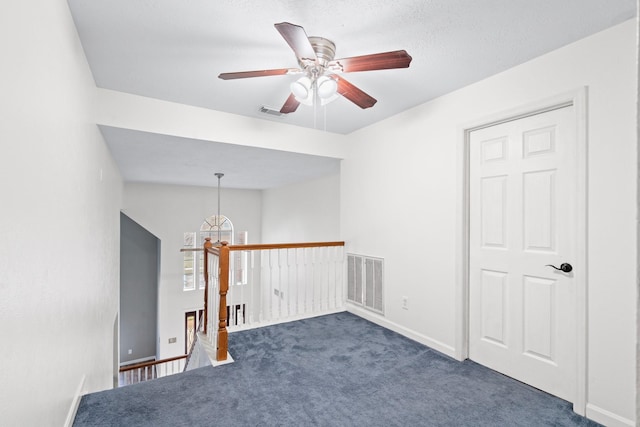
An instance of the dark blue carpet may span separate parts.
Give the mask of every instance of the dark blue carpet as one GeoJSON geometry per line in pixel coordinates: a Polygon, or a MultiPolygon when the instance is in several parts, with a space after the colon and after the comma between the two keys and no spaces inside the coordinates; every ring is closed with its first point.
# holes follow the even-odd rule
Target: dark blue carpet
{"type": "Polygon", "coordinates": [[[299,426],[311,425],[334,426],[594,426],[598,425],[572,412],[570,404],[470,361],[458,362],[433,350],[349,313],[341,313],[230,334],[230,351],[236,363],[213,368],[208,367],[140,384],[87,395],[82,398],[74,426],[299,426]]]}

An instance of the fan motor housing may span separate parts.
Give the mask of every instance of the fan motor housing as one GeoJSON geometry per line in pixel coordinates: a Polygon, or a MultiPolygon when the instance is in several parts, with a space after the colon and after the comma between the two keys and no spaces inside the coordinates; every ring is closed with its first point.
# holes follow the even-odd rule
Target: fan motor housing
{"type": "Polygon", "coordinates": [[[320,37],[312,36],[308,38],[316,54],[319,63],[322,67],[326,67],[330,61],[334,60],[336,48],[335,43],[330,40],[320,37]]]}

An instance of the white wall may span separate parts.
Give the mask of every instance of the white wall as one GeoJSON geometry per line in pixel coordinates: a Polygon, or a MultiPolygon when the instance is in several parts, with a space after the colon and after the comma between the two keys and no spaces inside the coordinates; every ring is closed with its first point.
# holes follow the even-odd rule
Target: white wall
{"type": "MultiPolygon", "coordinates": [[[[640,332],[640,298],[637,298],[636,327],[636,401],[636,420],[640,420],[640,332]]],[[[637,109],[637,127],[636,134],[640,143],[640,16],[637,11],[636,21],[637,27],[637,68],[638,74],[637,101],[636,105],[637,109]]],[[[640,223],[640,175],[636,180],[636,185],[638,197],[638,203],[637,207],[638,211],[636,229],[636,247],[637,249],[636,258],[640,264],[638,248],[640,248],[640,228],[637,223],[640,223]]],[[[636,283],[637,289],[640,289],[640,274],[636,279],[636,283]]],[[[636,10],[640,12],[640,0],[636,0],[636,10]]],[[[638,153],[638,163],[640,166],[640,152],[638,153]]]]}
{"type": "Polygon", "coordinates": [[[265,120],[241,116],[233,114],[130,94],[103,89],[97,89],[97,107],[95,118],[98,124],[142,131],[222,143],[226,143],[338,158],[343,158],[347,136],[265,120]]]}
{"type": "Polygon", "coordinates": [[[340,216],[339,212],[340,192],[340,181],[339,174],[329,176],[276,189],[263,190],[262,223],[262,242],[267,243],[284,243],[330,241],[340,240],[340,216]]]}
{"type": "Polygon", "coordinates": [[[90,119],[95,88],[65,0],[4,3],[0,19],[0,49],[3,57],[0,69],[0,291],[0,332],[3,342],[0,348],[0,416],[2,425],[63,425],[77,392],[111,388],[114,364],[113,334],[118,307],[119,213],[122,181],[97,128],[90,119]]]}
{"type": "Polygon", "coordinates": [[[350,252],[385,257],[387,322],[452,355],[455,347],[454,324],[456,265],[456,207],[461,195],[456,184],[461,172],[457,151],[463,126],[494,114],[529,104],[588,85],[588,149],[589,155],[588,178],[589,324],[588,345],[588,415],[606,422],[632,425],[635,419],[636,266],[636,199],[637,165],[636,106],[637,82],[635,21],[630,21],[413,109],[351,135],[350,153],[342,163],[341,186],[341,228],[350,252]],[[409,310],[401,310],[402,295],[409,297],[409,310]]]}
{"type": "MultiPolygon", "coordinates": [[[[183,291],[183,254],[179,252],[183,245],[183,233],[198,231],[205,218],[217,213],[217,188],[131,183],[127,183],[124,188],[123,212],[160,239],[161,250],[160,271],[160,286],[158,296],[158,318],[159,336],[158,355],[161,359],[184,354],[184,312],[203,307],[203,291],[183,291]],[[177,342],[169,345],[168,339],[176,336],[177,342]]],[[[248,231],[249,243],[260,243],[261,229],[261,192],[256,190],[243,190],[225,189],[223,177],[221,193],[221,214],[226,216],[232,221],[235,231],[248,231]]]]}

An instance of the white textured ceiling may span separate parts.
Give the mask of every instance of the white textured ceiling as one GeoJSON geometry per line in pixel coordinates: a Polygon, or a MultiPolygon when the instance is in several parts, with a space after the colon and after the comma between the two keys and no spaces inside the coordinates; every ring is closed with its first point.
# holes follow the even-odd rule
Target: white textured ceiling
{"type": "MultiPolygon", "coordinates": [[[[70,8],[97,86],[104,88],[252,117],[346,134],[504,70],[635,16],[636,0],[362,0],[313,2],[298,0],[68,0],[70,8]],[[328,105],[325,112],[301,105],[295,113],[277,118],[259,112],[261,105],[279,109],[289,94],[289,85],[297,76],[277,76],[224,81],[217,78],[218,73],[288,67],[297,67],[296,57],[272,24],[285,21],[303,26],[308,34],[328,38],[337,44],[337,58],[401,49],[405,49],[413,58],[410,68],[344,74],[348,80],[378,100],[372,108],[364,110],[341,98],[328,105]]],[[[119,143],[106,134],[107,141],[112,147],[119,143]]],[[[137,179],[146,180],[142,172],[137,179]]]]}
{"type": "Polygon", "coordinates": [[[126,181],[182,185],[216,186],[218,181],[214,174],[219,171],[225,174],[220,183],[224,188],[253,189],[263,189],[276,188],[340,172],[339,159],[251,147],[233,145],[151,133],[105,126],[99,127],[126,181]]]}

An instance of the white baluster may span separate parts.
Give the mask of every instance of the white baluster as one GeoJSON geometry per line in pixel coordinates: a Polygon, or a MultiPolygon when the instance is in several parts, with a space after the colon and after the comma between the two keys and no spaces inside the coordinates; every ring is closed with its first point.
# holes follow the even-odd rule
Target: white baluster
{"type": "Polygon", "coordinates": [[[295,296],[297,293],[296,285],[292,277],[292,272],[293,268],[292,257],[293,249],[289,247],[286,251],[286,272],[287,292],[285,295],[287,304],[287,313],[288,317],[294,316],[294,310],[295,296]]]}
{"type": "Polygon", "coordinates": [[[269,286],[269,313],[268,320],[272,320],[273,316],[273,311],[274,303],[273,298],[274,294],[273,279],[273,250],[268,250],[268,264],[269,286]]]}
{"type": "Polygon", "coordinates": [[[247,286],[249,286],[249,299],[247,305],[246,318],[247,326],[251,327],[254,320],[253,318],[254,302],[254,267],[255,251],[249,251],[248,254],[249,257],[248,262],[247,281],[247,286]]]}

